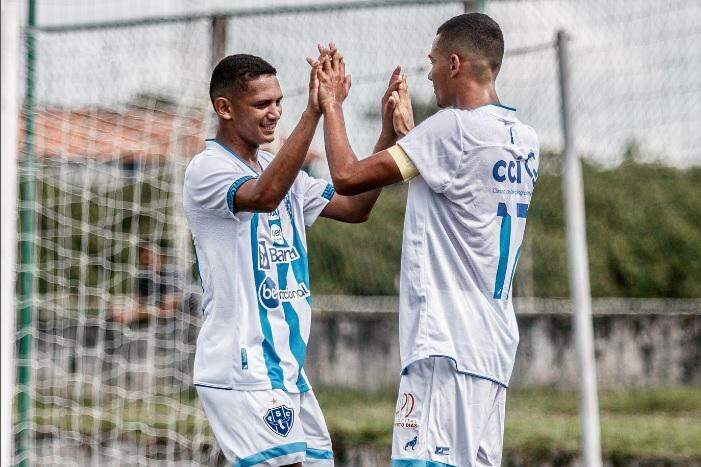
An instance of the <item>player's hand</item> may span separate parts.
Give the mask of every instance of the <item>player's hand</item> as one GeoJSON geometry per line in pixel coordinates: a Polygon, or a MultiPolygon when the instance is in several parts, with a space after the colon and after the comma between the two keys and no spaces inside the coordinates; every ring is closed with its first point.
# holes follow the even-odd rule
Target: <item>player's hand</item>
{"type": "Polygon", "coordinates": [[[311,66],[309,84],[309,93],[307,110],[316,114],[321,114],[321,108],[319,104],[318,95],[319,87],[318,72],[320,65],[320,61],[307,57],[306,59],[310,66],[311,66]]]}
{"type": "Polygon", "coordinates": [[[393,107],[392,122],[394,130],[398,136],[405,136],[414,126],[413,110],[405,76],[401,76],[397,86],[397,90],[392,92],[388,100],[388,106],[393,107]]]}
{"type": "Polygon", "coordinates": [[[340,51],[336,48],[334,43],[330,43],[329,48],[325,50],[320,44],[320,65],[318,69],[319,90],[318,93],[319,103],[322,109],[330,105],[341,105],[347,96],[351,86],[351,76],[345,74],[345,64],[344,59],[340,51]]]}
{"type": "Polygon", "coordinates": [[[321,114],[321,108],[319,104],[318,93],[319,87],[318,72],[324,60],[328,59],[336,49],[334,44],[332,42],[327,49],[320,44],[316,45],[319,51],[319,57],[315,60],[309,57],[306,58],[307,63],[311,66],[309,86],[309,96],[307,109],[314,113],[321,114]]]}
{"type": "Polygon", "coordinates": [[[382,131],[387,134],[395,135],[395,132],[393,124],[393,116],[395,108],[394,106],[395,102],[394,101],[390,102],[390,97],[393,91],[398,91],[398,85],[402,78],[401,71],[401,66],[397,66],[392,73],[389,80],[388,86],[381,100],[381,109],[380,109],[382,124],[382,131]]]}

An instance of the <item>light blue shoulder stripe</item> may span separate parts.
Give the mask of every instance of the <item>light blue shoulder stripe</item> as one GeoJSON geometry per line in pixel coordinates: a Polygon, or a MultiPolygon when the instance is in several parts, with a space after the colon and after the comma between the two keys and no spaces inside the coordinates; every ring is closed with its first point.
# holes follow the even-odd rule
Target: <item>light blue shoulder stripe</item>
{"type": "Polygon", "coordinates": [[[306,452],[306,458],[316,459],[320,460],[333,459],[333,451],[315,449],[307,447],[306,452]]]}
{"type": "Polygon", "coordinates": [[[298,442],[296,443],[291,443],[274,447],[245,458],[239,459],[233,464],[233,467],[251,467],[259,464],[267,460],[298,452],[306,452],[306,443],[302,442],[298,442]]]}
{"type": "Polygon", "coordinates": [[[235,180],[230,187],[227,192],[227,204],[229,211],[233,214],[235,214],[239,211],[237,210],[234,202],[236,193],[241,186],[246,182],[257,177],[250,176],[246,175],[248,176],[243,176],[235,180]]]}
{"type": "Polygon", "coordinates": [[[329,184],[328,184],[322,193],[321,196],[326,199],[330,201],[333,196],[335,192],[335,189],[333,185],[329,184]]]}

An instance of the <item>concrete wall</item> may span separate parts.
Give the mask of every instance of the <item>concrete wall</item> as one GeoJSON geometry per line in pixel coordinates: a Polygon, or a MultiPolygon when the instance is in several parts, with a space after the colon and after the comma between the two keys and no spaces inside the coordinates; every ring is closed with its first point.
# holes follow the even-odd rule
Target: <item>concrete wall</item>
{"type": "MultiPolygon", "coordinates": [[[[701,300],[669,300],[601,299],[593,301],[595,344],[599,385],[603,388],[620,389],[638,386],[701,385],[701,300]]],[[[340,386],[368,390],[395,388],[399,378],[398,320],[396,297],[341,297],[327,296],[314,298],[315,312],[305,368],[313,384],[340,386]]],[[[568,300],[526,299],[515,302],[521,338],[511,385],[523,387],[533,386],[576,387],[578,374],[573,340],[571,308],[568,300]]]]}

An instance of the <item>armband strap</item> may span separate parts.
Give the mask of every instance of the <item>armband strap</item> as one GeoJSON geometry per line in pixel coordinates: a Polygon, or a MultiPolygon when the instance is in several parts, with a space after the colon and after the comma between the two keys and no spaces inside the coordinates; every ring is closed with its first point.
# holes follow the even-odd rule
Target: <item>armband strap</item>
{"type": "Polygon", "coordinates": [[[404,182],[407,182],[418,175],[420,175],[416,167],[404,150],[399,145],[395,145],[387,149],[387,150],[394,160],[398,167],[402,176],[404,182]]]}

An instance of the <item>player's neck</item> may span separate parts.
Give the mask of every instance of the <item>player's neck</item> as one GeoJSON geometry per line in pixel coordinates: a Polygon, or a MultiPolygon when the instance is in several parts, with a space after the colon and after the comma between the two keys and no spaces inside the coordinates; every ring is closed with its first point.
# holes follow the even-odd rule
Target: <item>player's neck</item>
{"type": "Polygon", "coordinates": [[[220,126],[216,135],[216,140],[238,155],[242,159],[247,162],[255,162],[257,159],[257,151],[259,146],[248,143],[234,133],[227,131],[220,126]]]}
{"type": "Polygon", "coordinates": [[[499,99],[493,83],[483,84],[470,81],[461,86],[454,99],[453,107],[458,109],[469,110],[495,103],[499,103],[499,99]]]}

